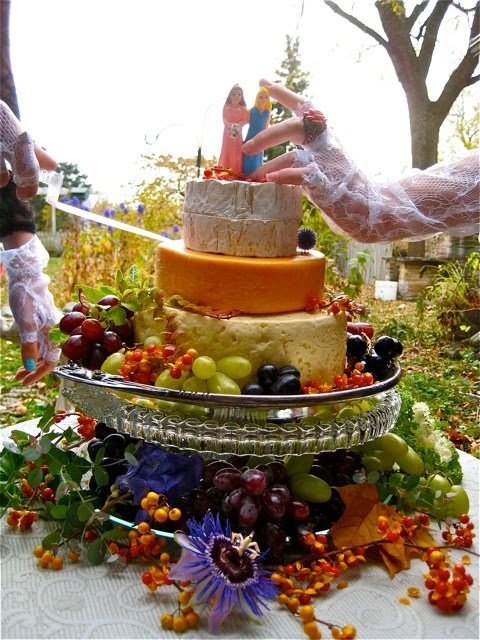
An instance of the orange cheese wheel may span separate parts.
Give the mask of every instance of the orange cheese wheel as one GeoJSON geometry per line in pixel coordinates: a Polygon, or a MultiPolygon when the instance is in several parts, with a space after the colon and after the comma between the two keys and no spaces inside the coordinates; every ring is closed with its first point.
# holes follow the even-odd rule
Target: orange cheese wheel
{"type": "Polygon", "coordinates": [[[176,294],[197,305],[209,306],[215,309],[241,312],[251,314],[281,313],[304,310],[313,297],[319,299],[323,296],[326,260],[323,254],[316,251],[283,258],[254,258],[230,256],[193,251],[185,248],[183,241],[171,241],[159,244],[156,269],[157,286],[163,290],[167,296],[176,294]]]}

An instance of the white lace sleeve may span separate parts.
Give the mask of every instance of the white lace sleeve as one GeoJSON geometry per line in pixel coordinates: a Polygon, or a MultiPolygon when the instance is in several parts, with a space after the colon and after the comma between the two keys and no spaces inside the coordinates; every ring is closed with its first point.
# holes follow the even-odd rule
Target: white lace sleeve
{"type": "Polygon", "coordinates": [[[7,162],[13,173],[15,183],[19,186],[33,186],[38,184],[39,165],[34,150],[34,142],[30,136],[24,131],[21,124],[6,103],[0,100],[0,170],[3,174],[7,169],[7,162]]]}
{"type": "Polygon", "coordinates": [[[459,236],[472,235],[479,232],[480,193],[479,188],[479,159],[478,150],[470,152],[462,159],[455,162],[437,164],[424,171],[415,171],[395,182],[376,182],[368,178],[347,154],[329,126],[313,143],[297,151],[296,167],[308,167],[303,188],[310,200],[324,212],[330,225],[334,230],[364,243],[383,242],[401,239],[420,239],[441,232],[459,236]]]}
{"type": "Polygon", "coordinates": [[[5,267],[9,278],[9,301],[11,309],[18,326],[22,343],[33,342],[38,342],[41,355],[45,361],[56,362],[59,356],[59,349],[49,340],[49,330],[59,321],[61,314],[57,309],[48,287],[50,279],[43,271],[48,262],[49,256],[38,237],[34,236],[31,240],[18,248],[0,251],[0,260],[5,267]]]}

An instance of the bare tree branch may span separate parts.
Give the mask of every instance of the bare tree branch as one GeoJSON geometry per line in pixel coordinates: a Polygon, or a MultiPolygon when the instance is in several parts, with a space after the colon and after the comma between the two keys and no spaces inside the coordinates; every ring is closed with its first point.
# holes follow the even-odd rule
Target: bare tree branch
{"type": "Polygon", "coordinates": [[[386,47],[387,43],[383,37],[374,30],[363,23],[354,16],[346,12],[336,3],[331,0],[324,0],[324,3],[335,13],[336,13],[361,30],[362,31],[373,38],[379,45],[386,47]]]}

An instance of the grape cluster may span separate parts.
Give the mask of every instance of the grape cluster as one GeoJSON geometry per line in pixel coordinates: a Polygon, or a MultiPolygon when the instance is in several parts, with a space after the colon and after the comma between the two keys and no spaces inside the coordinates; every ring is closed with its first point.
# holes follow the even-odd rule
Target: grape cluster
{"type": "Polygon", "coordinates": [[[216,460],[207,464],[200,485],[181,500],[180,506],[184,521],[190,517],[201,518],[209,509],[230,521],[233,530],[248,534],[254,531],[256,540],[262,549],[269,550],[269,561],[278,560],[285,549],[288,538],[301,543],[306,532],[326,529],[339,519],[345,508],[338,490],[329,488],[328,499],[321,503],[314,503],[295,494],[295,484],[289,474],[285,461],[275,460],[252,467],[247,466],[250,456],[233,456],[227,460],[216,460]]]}
{"type": "Polygon", "coordinates": [[[394,359],[401,355],[403,351],[403,346],[399,340],[390,336],[384,335],[379,337],[373,342],[373,330],[365,329],[372,326],[367,323],[347,323],[347,370],[358,369],[363,372],[372,374],[375,379],[382,379],[387,373],[394,359]]]}
{"type": "Polygon", "coordinates": [[[297,368],[291,365],[286,365],[279,368],[272,364],[266,363],[258,368],[256,374],[256,382],[246,384],[242,389],[242,394],[251,395],[297,395],[302,393],[302,386],[300,380],[300,373],[297,368]]]}
{"type": "Polygon", "coordinates": [[[102,365],[109,355],[119,351],[123,347],[133,345],[134,336],[133,313],[121,305],[119,299],[115,296],[110,295],[104,297],[95,304],[79,302],[74,305],[71,311],[65,314],[60,321],[59,326],[60,331],[69,336],[62,345],[62,352],[65,357],[82,365],[89,369],[94,370],[100,369],[102,365]],[[112,308],[118,306],[118,317],[123,322],[119,323],[111,321],[109,312],[112,308]]]}

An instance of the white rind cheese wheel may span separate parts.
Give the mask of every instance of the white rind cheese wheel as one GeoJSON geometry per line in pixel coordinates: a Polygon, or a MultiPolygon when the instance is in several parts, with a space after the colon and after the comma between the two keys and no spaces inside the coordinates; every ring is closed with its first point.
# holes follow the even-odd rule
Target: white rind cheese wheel
{"type": "Polygon", "coordinates": [[[280,185],[273,183],[253,183],[242,181],[221,181],[214,179],[197,179],[187,183],[183,212],[183,237],[186,247],[196,251],[238,256],[275,257],[293,256],[296,252],[298,228],[302,217],[301,188],[293,185],[280,185]]]}

